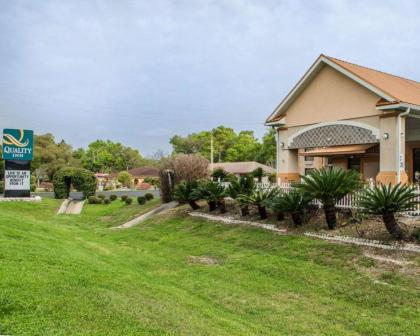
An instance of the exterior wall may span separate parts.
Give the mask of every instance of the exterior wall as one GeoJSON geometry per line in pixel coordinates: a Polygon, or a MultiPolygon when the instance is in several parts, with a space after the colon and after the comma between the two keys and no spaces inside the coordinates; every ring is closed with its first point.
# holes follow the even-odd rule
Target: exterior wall
{"type": "Polygon", "coordinates": [[[287,129],[278,129],[277,132],[278,141],[277,148],[277,176],[280,182],[286,182],[299,181],[300,179],[298,164],[298,150],[291,150],[287,149],[287,145],[288,133],[287,129]]]}
{"type": "Polygon", "coordinates": [[[388,117],[384,117],[380,119],[380,128],[382,134],[388,133],[388,139],[382,136],[380,142],[380,171],[377,177],[377,181],[386,184],[394,184],[398,182],[397,176],[399,168],[400,170],[400,182],[404,183],[408,182],[408,176],[405,170],[405,126],[405,118],[401,118],[401,130],[400,134],[397,134],[397,127],[398,117],[392,115],[388,117]],[[398,157],[398,144],[401,140],[401,150],[398,157]]]}
{"type": "Polygon", "coordinates": [[[306,161],[306,160],[305,156],[301,155],[300,154],[304,153],[304,149],[299,149],[298,151],[299,155],[298,160],[298,168],[300,175],[305,175],[305,169],[316,169],[320,168],[324,166],[324,159],[321,157],[314,157],[314,161],[306,161]]]}
{"type": "Polygon", "coordinates": [[[380,97],[348,78],[329,66],[325,66],[292,104],[291,104],[286,113],[287,117],[287,126],[292,127],[337,120],[351,119],[377,115],[376,104],[380,97]]]}

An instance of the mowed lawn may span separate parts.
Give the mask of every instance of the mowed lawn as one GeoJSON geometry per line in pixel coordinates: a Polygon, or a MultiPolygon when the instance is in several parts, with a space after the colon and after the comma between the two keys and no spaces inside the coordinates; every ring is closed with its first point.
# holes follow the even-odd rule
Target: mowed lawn
{"type": "Polygon", "coordinates": [[[176,214],[161,216],[128,230],[113,230],[109,228],[157,204],[157,199],[145,206],[133,205],[127,206],[119,200],[109,205],[86,205],[81,216],[54,215],[60,203],[55,200],[43,200],[41,204],[19,203],[0,203],[0,334],[21,335],[418,335],[420,328],[420,298],[417,278],[399,273],[387,273],[387,283],[374,281],[362,268],[375,267],[375,261],[364,257],[360,248],[346,245],[338,245],[299,236],[278,235],[258,229],[229,226],[176,214]]]}

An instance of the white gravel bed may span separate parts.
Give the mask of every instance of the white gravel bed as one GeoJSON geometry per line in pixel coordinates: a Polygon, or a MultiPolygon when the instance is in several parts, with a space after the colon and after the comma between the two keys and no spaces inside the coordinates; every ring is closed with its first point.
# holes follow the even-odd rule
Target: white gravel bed
{"type": "Polygon", "coordinates": [[[304,234],[305,236],[318,238],[331,241],[335,241],[363,246],[375,247],[377,248],[393,250],[407,251],[420,253],[420,246],[415,244],[408,243],[398,244],[385,244],[384,242],[376,240],[371,240],[360,238],[345,236],[338,236],[321,233],[306,232],[304,234]]]}
{"type": "Polygon", "coordinates": [[[199,217],[204,218],[209,220],[221,222],[227,224],[235,225],[239,224],[244,225],[256,227],[271,231],[284,233],[288,231],[284,229],[280,229],[273,225],[254,222],[234,219],[235,218],[224,216],[220,216],[212,215],[204,213],[196,212],[191,212],[188,214],[194,217],[199,217]]]}

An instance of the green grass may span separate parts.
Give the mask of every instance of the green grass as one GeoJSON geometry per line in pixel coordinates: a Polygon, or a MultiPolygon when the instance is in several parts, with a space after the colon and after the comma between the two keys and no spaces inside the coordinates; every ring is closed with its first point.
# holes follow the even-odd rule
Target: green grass
{"type": "Polygon", "coordinates": [[[328,243],[297,236],[282,236],[256,229],[221,225],[181,215],[161,216],[127,230],[109,230],[110,226],[116,225],[157,204],[126,206],[119,200],[109,205],[86,205],[81,216],[55,215],[59,202],[54,200],[45,200],[40,204],[0,203],[0,334],[23,335],[290,335],[417,335],[420,323],[418,279],[401,274],[383,273],[382,281],[390,280],[390,284],[376,283],[366,274],[360,271],[360,265],[372,266],[356,247],[328,243]],[[212,257],[218,263],[210,265],[197,262],[196,256],[212,257]]]}

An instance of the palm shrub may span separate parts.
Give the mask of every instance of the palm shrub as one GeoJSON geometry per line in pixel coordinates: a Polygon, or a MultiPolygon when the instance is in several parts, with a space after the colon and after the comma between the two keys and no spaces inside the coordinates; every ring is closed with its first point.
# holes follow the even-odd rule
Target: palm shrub
{"type": "Polygon", "coordinates": [[[295,189],[294,189],[288,193],[284,194],[273,199],[270,204],[271,208],[274,208],[279,211],[290,214],[290,215],[295,226],[299,226],[302,225],[303,219],[303,214],[305,209],[309,203],[312,199],[311,197],[295,189]]]}
{"type": "Polygon", "coordinates": [[[218,206],[221,213],[226,213],[226,207],[224,199],[227,195],[226,188],[218,183],[211,181],[205,181],[200,183],[197,188],[193,192],[193,196],[207,201],[209,208],[209,212],[214,211],[218,206]]]}
{"type": "Polygon", "coordinates": [[[404,237],[404,233],[400,226],[397,223],[395,217],[395,213],[411,210],[414,207],[419,203],[416,199],[415,189],[413,186],[397,184],[393,186],[391,184],[387,185],[379,185],[372,188],[366,188],[359,198],[359,206],[369,213],[382,216],[383,221],[388,232],[396,239],[401,239],[404,237]]]}
{"type": "Polygon", "coordinates": [[[200,199],[200,195],[195,191],[198,187],[198,183],[195,181],[187,182],[189,181],[183,181],[176,186],[173,193],[173,198],[179,202],[182,203],[188,203],[193,210],[196,210],[200,208],[200,207],[196,202],[200,199]]]}
{"type": "Polygon", "coordinates": [[[240,198],[237,198],[241,195],[249,195],[253,193],[256,187],[255,182],[253,176],[249,175],[245,175],[231,181],[227,189],[227,195],[233,199],[237,202],[240,208],[241,216],[245,216],[249,214],[249,209],[247,203],[242,202],[240,198]]]}
{"type": "Polygon", "coordinates": [[[239,202],[246,204],[253,205],[257,207],[261,219],[267,219],[267,214],[266,207],[272,199],[278,195],[280,191],[278,188],[269,188],[265,189],[256,189],[252,194],[248,195],[240,195],[238,198],[239,202]]]}
{"type": "Polygon", "coordinates": [[[220,182],[226,181],[230,176],[230,174],[222,168],[218,168],[214,170],[211,175],[212,177],[215,181],[219,181],[220,179],[220,182]]]}
{"type": "Polygon", "coordinates": [[[312,170],[308,176],[302,176],[302,183],[297,185],[297,189],[312,199],[317,199],[322,203],[327,224],[329,229],[335,229],[337,224],[337,210],[335,206],[336,202],[349,193],[353,192],[361,187],[362,184],[359,173],[353,170],[334,169],[324,168],[312,170]]]}
{"type": "Polygon", "coordinates": [[[279,194],[277,195],[269,201],[267,205],[269,209],[271,209],[276,215],[277,220],[282,221],[280,220],[284,220],[284,213],[282,201],[283,201],[283,196],[284,198],[283,192],[279,192],[279,194]]]}
{"type": "Polygon", "coordinates": [[[262,168],[260,167],[256,168],[256,169],[252,171],[252,174],[254,178],[258,178],[257,179],[260,184],[262,181],[262,179],[265,175],[266,177],[266,174],[262,168]]]}

